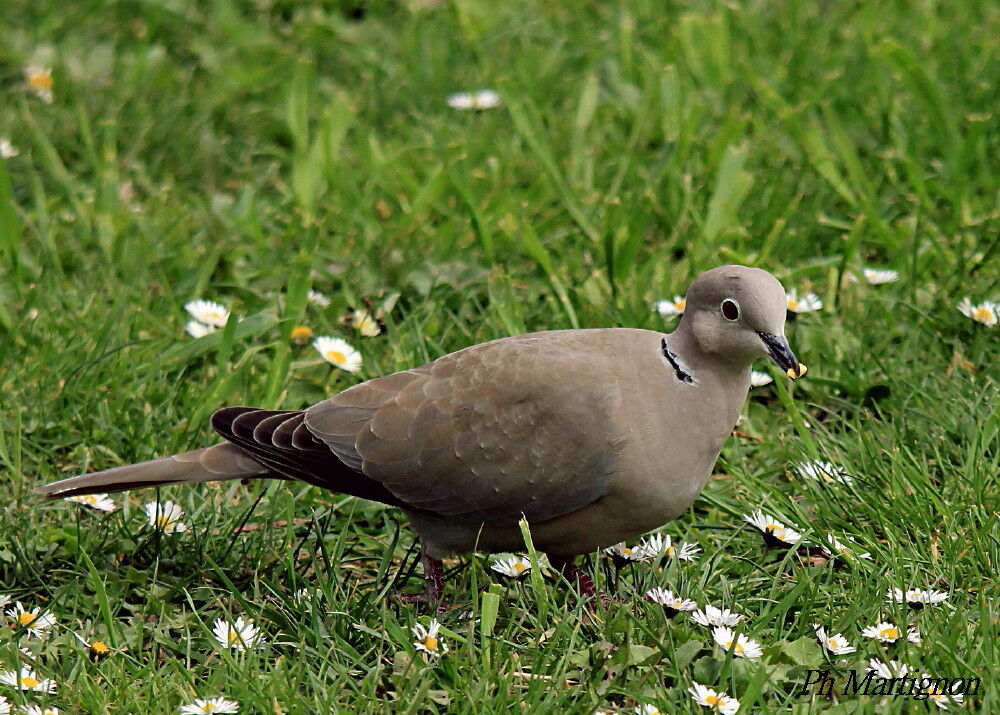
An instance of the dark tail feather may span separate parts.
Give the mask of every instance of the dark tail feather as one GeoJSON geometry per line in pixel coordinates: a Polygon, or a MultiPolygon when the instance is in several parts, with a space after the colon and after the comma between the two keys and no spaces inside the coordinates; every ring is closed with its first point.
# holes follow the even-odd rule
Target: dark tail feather
{"type": "Polygon", "coordinates": [[[252,477],[283,477],[248,456],[242,449],[232,443],[222,443],[210,447],[159,459],[69,478],[38,487],[34,491],[51,499],[63,498],[83,494],[116,492],[139,488],[184,483],[231,480],[252,477]]]}

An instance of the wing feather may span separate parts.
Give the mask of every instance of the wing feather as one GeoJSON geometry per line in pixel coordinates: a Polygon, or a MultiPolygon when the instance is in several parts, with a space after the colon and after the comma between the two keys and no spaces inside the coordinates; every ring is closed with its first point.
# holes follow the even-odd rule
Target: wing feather
{"type": "Polygon", "coordinates": [[[454,353],[420,368],[375,379],[356,386],[305,411],[305,426],[341,459],[381,484],[408,506],[456,519],[492,523],[512,523],[523,514],[533,521],[543,521],[578,510],[607,494],[613,461],[624,439],[612,430],[610,413],[618,397],[605,375],[610,366],[579,348],[548,333],[487,343],[454,353]],[[574,380],[560,379],[561,374],[574,374],[574,380]]]}

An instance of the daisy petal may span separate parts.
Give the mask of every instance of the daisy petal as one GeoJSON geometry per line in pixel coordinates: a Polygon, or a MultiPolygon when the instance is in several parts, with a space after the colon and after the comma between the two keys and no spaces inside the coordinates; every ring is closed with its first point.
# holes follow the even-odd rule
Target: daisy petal
{"type": "Polygon", "coordinates": [[[332,365],[348,372],[358,372],[361,368],[363,360],[361,354],[343,339],[326,336],[316,337],[313,345],[323,358],[332,365]]]}

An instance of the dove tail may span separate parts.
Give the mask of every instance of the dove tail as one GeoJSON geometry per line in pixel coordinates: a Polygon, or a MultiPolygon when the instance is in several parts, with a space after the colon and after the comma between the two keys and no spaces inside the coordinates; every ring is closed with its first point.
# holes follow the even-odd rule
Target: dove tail
{"type": "Polygon", "coordinates": [[[36,488],[35,492],[53,499],[85,494],[119,492],[133,489],[183,483],[230,480],[253,477],[284,478],[248,456],[246,452],[232,443],[221,443],[210,447],[137,464],[122,466],[99,472],[81,475],[58,481],[36,488]]]}

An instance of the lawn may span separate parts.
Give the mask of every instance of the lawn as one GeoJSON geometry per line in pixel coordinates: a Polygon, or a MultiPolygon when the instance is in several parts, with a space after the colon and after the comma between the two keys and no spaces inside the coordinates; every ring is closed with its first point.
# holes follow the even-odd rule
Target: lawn
{"type": "Polygon", "coordinates": [[[841,679],[875,659],[904,663],[915,675],[983,680],[958,708],[997,713],[1000,538],[1000,327],[960,313],[958,303],[1000,300],[1000,5],[972,0],[820,2],[381,0],[64,3],[7,0],[0,63],[0,278],[0,594],[55,619],[38,637],[13,610],[0,637],[0,672],[26,667],[58,688],[49,694],[0,685],[11,704],[56,706],[64,713],[174,713],[197,698],[225,695],[245,713],[422,712],[710,712],[687,693],[696,682],[739,699],[742,712],[936,712],[933,702],[873,694],[801,694],[808,670],[826,669],[841,679]],[[223,404],[298,409],[367,378],[413,367],[476,342],[546,328],[627,326],[670,331],[677,319],[653,309],[708,267],[733,262],[765,267],[801,296],[815,292],[822,309],[792,314],[787,336],[810,374],[752,389],[745,415],[693,509],[660,531],[701,550],[693,556],[625,564],[596,553],[583,564],[613,600],[593,608],[538,563],[523,580],[504,579],[484,554],[450,560],[437,657],[420,652],[412,628],[434,617],[426,607],[400,605],[391,594],[420,587],[414,540],[397,510],[291,482],[217,483],[116,495],[112,513],[65,501],[42,502],[30,489],[53,479],[184,451],[215,441],[206,418],[223,404]],[[713,643],[712,630],[643,598],[654,586],[743,615],[736,629],[761,645],[760,658],[741,658],[713,643]],[[186,332],[185,302],[217,300],[235,316],[226,327],[197,340],[186,332]],[[347,340],[364,359],[357,373],[328,365],[296,326],[347,340]],[[769,548],[744,516],[758,509],[801,533],[799,543],[769,548]],[[212,626],[239,617],[253,621],[260,638],[245,651],[218,645],[212,626]],[[188,530],[169,533],[148,527],[144,504],[177,502],[188,530]],[[451,92],[496,89],[503,106],[475,111],[449,107],[451,92]],[[886,599],[890,588],[942,590],[946,600],[917,609],[886,599]],[[814,623],[844,637],[856,651],[835,655],[816,639],[814,623]],[[354,308],[385,323],[379,336],[362,335],[354,308]],[[882,621],[900,630],[893,644],[862,633],[882,621]],[[801,465],[826,460],[833,478],[810,479],[801,465]],[[893,270],[896,280],[872,284],[864,268],[893,270]],[[110,655],[93,654],[78,639],[107,643],[110,655]],[[823,550],[833,534],[850,553],[823,550]]]}

